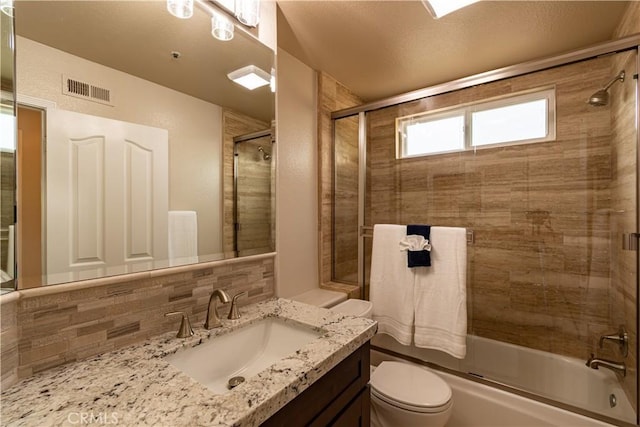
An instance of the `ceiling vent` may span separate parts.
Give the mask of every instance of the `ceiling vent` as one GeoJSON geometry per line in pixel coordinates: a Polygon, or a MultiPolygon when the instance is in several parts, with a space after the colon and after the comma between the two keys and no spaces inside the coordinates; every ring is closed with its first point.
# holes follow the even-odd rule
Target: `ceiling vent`
{"type": "Polygon", "coordinates": [[[63,75],[63,94],[75,97],[108,105],[113,106],[113,94],[111,90],[106,88],[101,87],[88,82],[73,78],[63,75]]]}

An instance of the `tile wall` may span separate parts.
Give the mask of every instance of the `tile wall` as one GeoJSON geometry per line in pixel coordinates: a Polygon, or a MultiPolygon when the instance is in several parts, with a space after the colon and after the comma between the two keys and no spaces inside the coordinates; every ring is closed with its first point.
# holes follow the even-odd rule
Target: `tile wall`
{"type": "MultiPolygon", "coordinates": [[[[226,257],[238,255],[234,252],[234,171],[234,137],[248,134],[266,129],[270,127],[269,123],[261,121],[231,110],[225,109],[223,112],[223,119],[222,123],[223,131],[223,194],[224,192],[223,246],[226,257]]],[[[268,242],[271,236],[267,236],[268,242]]],[[[266,212],[269,216],[272,213],[266,212]]],[[[271,152],[271,147],[269,147],[269,152],[271,152]]]]}
{"type": "MultiPolygon", "coordinates": [[[[319,217],[320,259],[320,277],[321,286],[338,290],[347,291],[351,297],[358,298],[360,293],[357,287],[332,283],[332,257],[333,245],[332,240],[334,232],[338,235],[345,233],[357,233],[357,222],[352,224],[352,212],[348,211],[344,213],[343,221],[335,221],[341,229],[333,230],[333,198],[334,194],[333,129],[331,118],[331,112],[363,104],[362,100],[331,76],[323,72],[318,72],[318,106],[319,192],[319,199],[320,213],[319,217]]],[[[352,248],[342,252],[353,254],[352,248]]],[[[353,263],[347,259],[346,264],[353,263]]]]}

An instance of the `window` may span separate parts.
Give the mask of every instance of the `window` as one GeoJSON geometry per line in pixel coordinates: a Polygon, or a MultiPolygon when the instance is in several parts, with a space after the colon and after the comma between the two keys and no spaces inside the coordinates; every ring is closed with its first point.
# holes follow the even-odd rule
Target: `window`
{"type": "Polygon", "coordinates": [[[555,140],[555,89],[544,89],[533,92],[521,93],[493,100],[474,103],[449,109],[445,112],[433,112],[398,118],[396,122],[397,136],[397,158],[401,158],[430,155],[494,146],[548,141],[555,140]]]}
{"type": "Polygon", "coordinates": [[[405,127],[406,140],[404,157],[428,154],[434,154],[454,151],[458,151],[464,149],[464,130],[465,116],[457,114],[452,116],[444,117],[431,118],[408,123],[405,127]]]}

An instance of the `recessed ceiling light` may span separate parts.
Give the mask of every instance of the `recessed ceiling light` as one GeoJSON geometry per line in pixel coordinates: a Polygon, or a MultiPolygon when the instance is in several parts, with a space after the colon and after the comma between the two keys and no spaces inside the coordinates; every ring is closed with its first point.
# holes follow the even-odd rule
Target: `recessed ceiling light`
{"type": "Polygon", "coordinates": [[[422,0],[422,2],[427,9],[432,15],[436,19],[437,19],[450,13],[470,5],[479,1],[480,0],[422,0]]]}
{"type": "Polygon", "coordinates": [[[263,70],[254,65],[249,65],[232,72],[227,75],[229,79],[251,90],[264,86],[269,85],[271,80],[271,75],[263,70]]]}

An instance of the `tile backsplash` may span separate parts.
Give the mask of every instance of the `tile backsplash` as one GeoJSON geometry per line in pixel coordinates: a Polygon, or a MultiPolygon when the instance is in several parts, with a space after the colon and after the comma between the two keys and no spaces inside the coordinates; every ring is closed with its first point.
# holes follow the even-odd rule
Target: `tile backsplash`
{"type": "MultiPolygon", "coordinates": [[[[239,299],[240,306],[268,299],[274,295],[274,253],[256,256],[136,274],[19,292],[19,296],[2,303],[2,387],[6,388],[18,380],[49,368],[117,349],[159,334],[178,329],[179,317],[166,318],[164,314],[171,311],[186,311],[195,328],[203,323],[210,294],[214,289],[223,288],[231,295],[244,291],[248,291],[248,297],[239,299]]],[[[223,306],[220,311],[225,312],[229,308],[223,306]]]]}

